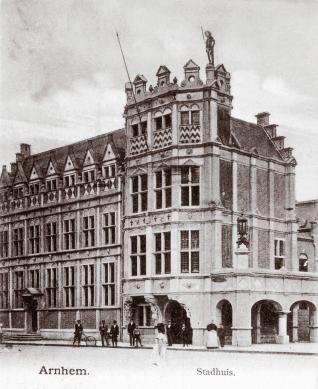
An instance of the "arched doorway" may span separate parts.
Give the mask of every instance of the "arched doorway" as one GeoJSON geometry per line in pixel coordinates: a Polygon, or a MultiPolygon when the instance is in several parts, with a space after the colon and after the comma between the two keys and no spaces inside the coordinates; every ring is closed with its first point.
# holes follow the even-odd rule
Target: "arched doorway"
{"type": "Polygon", "coordinates": [[[276,337],[278,333],[278,312],[283,310],[280,304],[274,301],[270,300],[261,300],[253,305],[252,310],[251,318],[252,332],[252,343],[276,343],[276,337]]]}
{"type": "Polygon", "coordinates": [[[230,302],[226,300],[221,300],[217,305],[217,313],[218,313],[216,325],[218,326],[222,324],[225,330],[225,344],[232,344],[232,307],[230,302]]]}
{"type": "Polygon", "coordinates": [[[292,342],[311,342],[311,325],[313,325],[315,320],[315,316],[317,315],[316,308],[314,304],[308,301],[302,300],[304,301],[298,301],[292,304],[290,308],[290,312],[288,315],[288,334],[292,342]]]}
{"type": "Polygon", "coordinates": [[[191,323],[186,311],[180,303],[174,300],[170,300],[166,306],[165,311],[165,322],[171,321],[172,329],[172,339],[173,343],[178,344],[182,343],[181,330],[182,324],[185,324],[189,331],[189,343],[192,344],[192,330],[191,323]]]}

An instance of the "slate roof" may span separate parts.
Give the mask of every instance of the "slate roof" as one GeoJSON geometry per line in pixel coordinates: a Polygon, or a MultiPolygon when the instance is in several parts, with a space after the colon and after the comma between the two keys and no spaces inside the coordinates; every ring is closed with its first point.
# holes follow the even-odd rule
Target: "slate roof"
{"type": "Polygon", "coordinates": [[[283,160],[281,155],[275,146],[273,142],[266,132],[262,126],[231,117],[231,131],[234,135],[243,150],[249,152],[255,152],[255,147],[258,155],[279,160],[283,160]]]}
{"type": "MultiPolygon", "coordinates": [[[[85,156],[88,149],[93,149],[94,153],[93,158],[95,158],[95,163],[100,164],[102,161],[107,144],[111,143],[115,155],[121,158],[124,156],[126,144],[125,129],[120,129],[115,131],[96,136],[88,139],[47,151],[32,155],[24,159],[22,163],[17,165],[17,171],[21,171],[28,180],[33,166],[37,166],[38,170],[40,169],[45,177],[50,160],[54,161],[54,165],[58,167],[58,173],[63,172],[66,159],[68,155],[74,158],[76,162],[76,167],[80,169],[84,161],[85,156]]],[[[3,175],[0,180],[0,185],[5,187],[8,183],[7,175],[3,175]]],[[[11,180],[14,180],[14,177],[10,176],[11,180]]]]}

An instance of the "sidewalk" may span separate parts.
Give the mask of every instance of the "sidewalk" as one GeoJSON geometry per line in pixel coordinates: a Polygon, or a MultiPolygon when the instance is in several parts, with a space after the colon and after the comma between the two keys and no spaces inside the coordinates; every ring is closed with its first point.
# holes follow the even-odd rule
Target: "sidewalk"
{"type": "MultiPolygon", "coordinates": [[[[222,349],[208,350],[203,346],[196,346],[182,347],[182,345],[175,345],[167,348],[168,350],[181,351],[217,352],[244,353],[257,353],[280,354],[314,355],[318,356],[318,343],[292,343],[288,344],[254,344],[249,347],[242,347],[227,345],[222,349]]],[[[55,340],[43,339],[45,340],[33,341],[19,341],[21,342],[7,340],[1,346],[16,345],[53,346],[73,347],[72,340],[55,340]]],[[[133,347],[130,347],[129,343],[118,342],[118,348],[123,348],[135,350],[137,349],[133,347]]],[[[141,348],[150,349],[154,346],[150,344],[146,344],[141,348]]],[[[86,346],[84,342],[82,342],[80,347],[94,347],[96,346],[86,346]]],[[[101,341],[97,341],[97,347],[101,347],[101,341]]]]}

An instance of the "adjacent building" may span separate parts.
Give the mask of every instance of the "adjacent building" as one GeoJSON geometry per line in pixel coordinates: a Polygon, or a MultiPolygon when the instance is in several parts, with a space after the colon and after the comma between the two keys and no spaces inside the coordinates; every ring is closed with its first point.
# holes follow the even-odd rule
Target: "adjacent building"
{"type": "Polygon", "coordinates": [[[179,341],[180,324],[187,323],[193,344],[203,344],[207,324],[212,320],[225,326],[228,344],[241,345],[266,342],[318,341],[317,211],[317,202],[295,203],[295,159],[266,112],[256,115],[256,123],[251,123],[232,117],[231,77],[224,65],[207,64],[204,75],[193,59],[184,64],[184,78],[179,83],[164,64],[158,68],[156,85],[147,87],[147,79],[142,75],[137,75],[133,83],[125,84],[127,102],[124,108],[125,128],[64,147],[33,155],[29,145],[23,144],[9,172],[4,166],[1,174],[0,281],[0,320],[7,331],[24,332],[38,331],[43,337],[70,338],[76,317],[81,319],[87,332],[98,334],[100,319],[109,323],[115,319],[121,324],[123,340],[127,339],[126,325],[131,317],[141,326],[144,340],[153,338],[155,323],[173,321],[175,343],[179,341]],[[306,215],[306,225],[296,216],[297,211],[306,215]],[[247,230],[242,241],[242,223],[247,230]],[[305,211],[310,206],[317,212],[305,211]]]}

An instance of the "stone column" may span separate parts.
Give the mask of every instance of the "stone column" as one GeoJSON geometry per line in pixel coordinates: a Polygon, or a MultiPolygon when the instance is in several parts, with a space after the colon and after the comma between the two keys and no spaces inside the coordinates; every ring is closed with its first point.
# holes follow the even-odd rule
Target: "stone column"
{"type": "Polygon", "coordinates": [[[257,308],[256,317],[256,343],[259,344],[261,343],[261,304],[259,304],[257,308]]]}
{"type": "Polygon", "coordinates": [[[220,194],[220,150],[218,146],[213,146],[212,153],[213,153],[212,158],[212,176],[211,199],[212,202],[217,205],[221,205],[220,194]]]}
{"type": "Polygon", "coordinates": [[[177,105],[175,102],[172,106],[172,144],[175,145],[178,143],[178,114],[177,105]]]}
{"type": "Polygon", "coordinates": [[[232,345],[237,346],[251,346],[251,329],[252,331],[251,322],[251,307],[249,301],[247,301],[248,297],[245,293],[237,293],[236,298],[236,302],[233,306],[233,314],[232,337],[232,345]]]}
{"type": "Polygon", "coordinates": [[[222,210],[220,209],[215,209],[212,213],[212,232],[211,239],[214,244],[213,245],[211,253],[212,259],[212,271],[215,269],[221,269],[222,267],[222,210]]]}
{"type": "Polygon", "coordinates": [[[101,258],[97,258],[96,261],[96,282],[95,280],[96,288],[96,308],[97,306],[96,313],[96,329],[100,328],[99,327],[100,320],[100,316],[101,296],[101,258]]]}
{"type": "Polygon", "coordinates": [[[151,111],[149,111],[147,115],[147,141],[149,149],[152,149],[152,142],[153,144],[152,135],[152,122],[151,111]]]}
{"type": "Polygon", "coordinates": [[[218,134],[217,121],[217,114],[218,116],[217,109],[217,94],[215,91],[211,91],[210,110],[210,141],[214,141],[213,142],[217,141],[218,134]]]}
{"type": "Polygon", "coordinates": [[[298,316],[299,304],[297,304],[293,307],[292,314],[292,342],[298,342],[298,316]]]}
{"type": "Polygon", "coordinates": [[[276,338],[276,343],[281,344],[288,344],[289,342],[289,337],[287,334],[287,316],[289,312],[287,311],[280,311],[279,313],[278,311],[279,317],[279,332],[276,338]]]}
{"type": "Polygon", "coordinates": [[[180,245],[179,238],[180,232],[179,232],[176,224],[172,224],[171,227],[171,275],[175,275],[180,274],[180,245]]]}
{"type": "Polygon", "coordinates": [[[235,251],[235,257],[232,259],[234,260],[233,267],[239,269],[245,269],[249,268],[249,251],[247,247],[243,244],[241,244],[239,248],[235,251]]]}
{"type": "Polygon", "coordinates": [[[310,312],[310,342],[317,343],[318,341],[318,313],[317,309],[313,310],[313,308],[310,312]]]}

